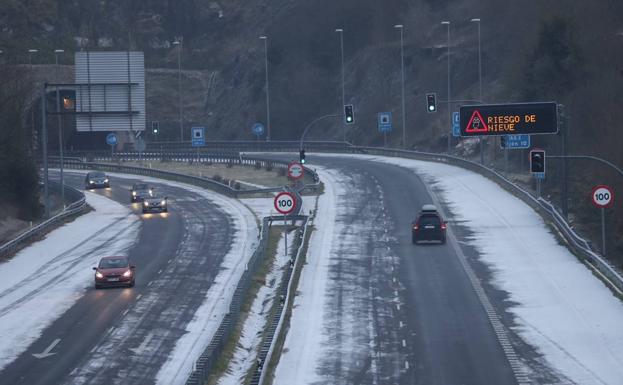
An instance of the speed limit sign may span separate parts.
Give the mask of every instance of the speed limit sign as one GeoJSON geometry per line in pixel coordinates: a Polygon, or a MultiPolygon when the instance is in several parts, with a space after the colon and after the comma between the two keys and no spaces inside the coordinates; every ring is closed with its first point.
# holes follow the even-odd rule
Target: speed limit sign
{"type": "Polygon", "coordinates": [[[282,214],[286,215],[290,213],[295,209],[296,205],[296,200],[293,194],[286,192],[281,192],[275,197],[274,202],[274,206],[277,211],[282,214]]]}
{"type": "Polygon", "coordinates": [[[605,185],[599,185],[594,187],[592,191],[592,198],[593,204],[600,208],[604,208],[610,206],[613,202],[614,194],[611,188],[605,185]]]}
{"type": "Polygon", "coordinates": [[[295,179],[299,179],[303,177],[304,175],[304,170],[302,164],[301,164],[297,162],[293,162],[288,165],[288,169],[287,169],[289,177],[295,179]]]}

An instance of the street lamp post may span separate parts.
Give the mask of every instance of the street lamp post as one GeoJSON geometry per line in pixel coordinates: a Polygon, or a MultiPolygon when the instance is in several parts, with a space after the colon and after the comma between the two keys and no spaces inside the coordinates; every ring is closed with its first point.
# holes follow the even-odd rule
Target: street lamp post
{"type": "Polygon", "coordinates": [[[265,77],[266,99],[266,104],[267,126],[267,133],[266,140],[270,142],[270,109],[269,86],[269,82],[268,59],[268,36],[263,35],[258,38],[264,40],[265,56],[265,77]]]}
{"type": "Polygon", "coordinates": [[[402,82],[401,91],[401,96],[402,102],[401,100],[402,108],[401,106],[402,116],[402,129],[403,127],[402,138],[403,148],[405,149],[407,148],[406,137],[406,122],[405,99],[405,81],[404,58],[404,53],[403,30],[403,25],[395,25],[394,27],[400,30],[400,35],[401,57],[401,84],[402,82]]]}
{"type": "MultiPolygon", "coordinates": [[[[450,69],[450,21],[442,21],[441,24],[447,26],[447,97],[447,101],[449,121],[449,125],[451,128],[452,122],[451,99],[450,69]]],[[[448,136],[447,147],[448,145],[448,155],[451,151],[451,145],[452,133],[450,128],[448,136]]]]}
{"type": "MultiPolygon", "coordinates": [[[[477,23],[478,31],[478,62],[479,84],[479,99],[480,103],[483,103],[482,92],[482,77],[481,42],[481,28],[480,24],[481,20],[480,18],[473,18],[469,21],[477,23]]],[[[480,160],[481,164],[484,164],[484,144],[483,137],[479,137],[480,151],[480,160]]]]}
{"type": "MultiPolygon", "coordinates": [[[[345,83],[344,60],[344,51],[343,32],[343,28],[338,28],[334,30],[340,34],[340,41],[341,63],[341,78],[342,100],[342,104],[341,108],[344,112],[345,100],[345,83]]],[[[346,127],[345,116],[342,120],[343,130],[343,141],[346,142],[346,127]]]]}
{"type": "Polygon", "coordinates": [[[180,142],[183,142],[183,113],[182,98],[181,75],[181,60],[182,38],[180,37],[176,37],[176,40],[171,43],[177,47],[178,55],[178,94],[179,114],[180,136],[180,142]]]}
{"type": "MultiPolygon", "coordinates": [[[[58,86],[57,84],[56,91],[56,110],[58,118],[59,142],[60,171],[61,198],[63,209],[65,206],[64,178],[63,143],[62,116],[60,113],[60,95],[58,86]]],[[[64,53],[64,50],[60,49],[54,49],[55,56],[56,78],[56,82],[60,84],[59,73],[59,64],[58,55],[64,53]]]]}

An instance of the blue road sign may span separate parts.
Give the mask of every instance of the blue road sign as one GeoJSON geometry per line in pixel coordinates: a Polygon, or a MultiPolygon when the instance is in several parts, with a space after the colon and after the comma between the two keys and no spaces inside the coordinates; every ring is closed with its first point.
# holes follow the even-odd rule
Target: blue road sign
{"type": "Polygon", "coordinates": [[[501,148],[512,149],[525,149],[530,148],[531,144],[530,135],[524,134],[519,134],[517,135],[506,135],[502,137],[501,144],[501,148]]]}
{"type": "Polygon", "coordinates": [[[453,112],[452,121],[452,134],[455,138],[460,136],[460,117],[459,112],[453,112]]]}
{"type": "Polygon", "coordinates": [[[545,173],[543,172],[541,173],[533,173],[533,174],[536,180],[537,179],[544,180],[545,178],[545,173]]]}
{"type": "Polygon", "coordinates": [[[392,121],[391,116],[392,116],[391,112],[382,112],[378,113],[378,131],[382,133],[392,132],[392,121]]]}
{"type": "Polygon", "coordinates": [[[255,123],[252,127],[252,133],[258,137],[259,137],[263,134],[265,129],[263,124],[259,123],[255,123]]]}
{"type": "Polygon", "coordinates": [[[118,142],[117,137],[115,133],[109,133],[106,137],[106,143],[111,146],[115,146],[118,142]]]}
{"type": "Polygon", "coordinates": [[[191,128],[192,134],[192,146],[195,147],[205,146],[205,127],[193,127],[191,128]]]}

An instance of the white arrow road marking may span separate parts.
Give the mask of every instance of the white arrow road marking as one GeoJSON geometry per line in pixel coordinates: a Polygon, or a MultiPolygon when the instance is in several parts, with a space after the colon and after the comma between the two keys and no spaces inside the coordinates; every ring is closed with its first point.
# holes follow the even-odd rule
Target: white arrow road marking
{"type": "Polygon", "coordinates": [[[129,349],[137,355],[139,355],[143,353],[150,341],[153,337],[153,333],[149,333],[146,337],[144,341],[136,348],[131,348],[129,349]]]}
{"type": "Polygon", "coordinates": [[[57,353],[50,353],[54,348],[61,340],[60,338],[55,340],[41,353],[33,354],[33,356],[39,359],[42,359],[53,355],[57,353]]]}

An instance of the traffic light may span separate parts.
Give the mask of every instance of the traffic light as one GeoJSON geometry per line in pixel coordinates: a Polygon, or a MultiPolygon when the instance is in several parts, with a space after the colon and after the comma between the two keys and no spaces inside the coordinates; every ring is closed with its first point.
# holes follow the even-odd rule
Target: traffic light
{"type": "Polygon", "coordinates": [[[545,173],[545,151],[540,149],[530,150],[530,169],[531,173],[545,173]]]}
{"type": "Polygon", "coordinates": [[[427,95],[426,93],[427,107],[427,111],[430,113],[435,112],[437,111],[436,94],[434,93],[428,93],[427,95]]]}
{"type": "Polygon", "coordinates": [[[159,131],[159,122],[157,121],[152,121],[152,133],[155,135],[157,135],[159,131]]]}
{"type": "Polygon", "coordinates": [[[354,112],[353,105],[345,105],[344,108],[344,115],[345,123],[348,124],[353,124],[354,122],[354,112]]]}
{"type": "Polygon", "coordinates": [[[301,164],[304,164],[305,162],[305,150],[303,149],[301,149],[299,155],[299,159],[301,164]]]}

